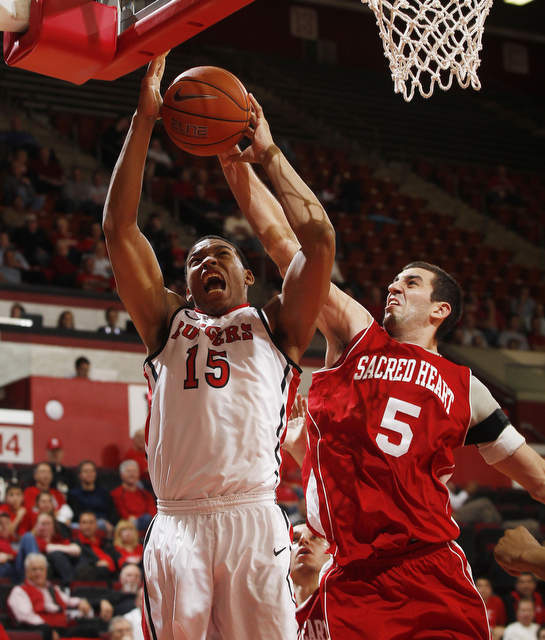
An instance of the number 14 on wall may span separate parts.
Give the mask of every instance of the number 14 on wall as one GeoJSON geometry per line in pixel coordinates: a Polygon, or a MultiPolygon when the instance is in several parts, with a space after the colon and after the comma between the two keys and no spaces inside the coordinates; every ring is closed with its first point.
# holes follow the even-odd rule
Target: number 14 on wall
{"type": "Polygon", "coordinates": [[[30,428],[6,426],[1,425],[0,428],[0,462],[30,463],[34,463],[33,448],[33,430],[30,428]]]}

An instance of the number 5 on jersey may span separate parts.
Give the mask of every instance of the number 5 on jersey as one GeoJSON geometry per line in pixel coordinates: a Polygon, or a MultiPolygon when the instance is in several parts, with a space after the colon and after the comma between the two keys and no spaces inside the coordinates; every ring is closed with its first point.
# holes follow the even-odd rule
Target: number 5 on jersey
{"type": "MultiPolygon", "coordinates": [[[[230,368],[226,356],[226,351],[216,351],[209,348],[207,358],[207,367],[214,370],[205,372],[205,379],[209,386],[216,388],[223,388],[227,383],[230,376],[230,368]]],[[[196,389],[199,385],[199,379],[196,373],[196,359],[199,345],[198,344],[188,349],[186,361],[186,378],[184,381],[184,389],[196,389]]]]}
{"type": "Polygon", "coordinates": [[[421,407],[393,397],[389,397],[380,425],[381,429],[401,435],[401,441],[397,444],[391,441],[387,434],[381,433],[377,434],[376,438],[376,442],[379,448],[387,454],[395,457],[399,457],[407,453],[413,437],[413,433],[409,424],[397,418],[396,414],[403,414],[417,418],[420,416],[421,407]]]}

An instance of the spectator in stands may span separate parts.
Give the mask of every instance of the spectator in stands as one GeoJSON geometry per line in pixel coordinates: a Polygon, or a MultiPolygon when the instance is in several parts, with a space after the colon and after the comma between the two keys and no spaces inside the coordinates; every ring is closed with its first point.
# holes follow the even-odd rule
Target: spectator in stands
{"type": "Polygon", "coordinates": [[[198,235],[218,234],[221,233],[223,223],[217,200],[212,200],[208,197],[205,185],[201,183],[195,185],[195,194],[193,198],[185,200],[181,203],[180,216],[180,220],[183,224],[193,228],[198,235]]]}
{"type": "Polygon", "coordinates": [[[17,114],[11,117],[9,130],[1,132],[0,137],[0,141],[4,142],[9,149],[17,149],[22,148],[26,150],[34,149],[38,147],[38,144],[35,138],[30,132],[26,131],[22,119],[20,115],[17,114]]]}
{"type": "Polygon", "coordinates": [[[157,137],[153,137],[150,144],[147,155],[147,159],[155,164],[154,176],[163,177],[169,177],[173,175],[174,164],[172,159],[168,153],[163,147],[161,140],[157,137]]]}
{"type": "Polygon", "coordinates": [[[505,348],[523,350],[528,350],[529,346],[525,335],[523,331],[521,319],[518,314],[512,314],[509,318],[507,328],[499,333],[498,346],[501,348],[505,348]]]}
{"type": "Polygon", "coordinates": [[[90,379],[90,368],[91,364],[89,360],[84,356],[80,356],[75,360],[74,365],[75,369],[75,373],[74,377],[82,379],[90,379]]]}
{"type": "Polygon", "coordinates": [[[503,315],[498,309],[495,300],[491,297],[485,297],[480,308],[477,326],[483,333],[488,344],[493,347],[497,346],[498,339],[500,330],[504,328],[505,323],[503,315]]]}
{"type": "Polygon", "coordinates": [[[109,640],[134,640],[133,629],[131,623],[122,616],[115,616],[111,621],[108,629],[109,635],[109,640]]]}
{"type": "Polygon", "coordinates": [[[103,591],[102,596],[112,604],[114,611],[114,615],[123,615],[134,609],[134,599],[136,594],[142,585],[142,570],[137,565],[131,564],[125,564],[121,569],[119,576],[119,581],[120,585],[118,589],[111,589],[103,591]]]}
{"type": "Polygon", "coordinates": [[[57,321],[57,327],[58,329],[71,331],[76,329],[75,324],[74,317],[73,313],[69,310],[63,310],[59,315],[57,321]]]}
{"type": "Polygon", "coordinates": [[[506,602],[509,619],[513,619],[513,611],[517,611],[518,604],[523,599],[529,599],[533,604],[532,619],[541,624],[545,624],[545,608],[541,594],[536,590],[537,586],[537,581],[533,574],[529,572],[522,572],[516,577],[515,588],[510,594],[506,602]]]}
{"type": "Polygon", "coordinates": [[[222,234],[227,238],[232,240],[244,250],[251,252],[260,251],[260,245],[250,224],[239,208],[235,206],[229,215],[224,218],[222,234]]]}
{"type": "Polygon", "coordinates": [[[39,211],[43,207],[45,200],[44,196],[38,194],[28,175],[27,166],[21,162],[15,160],[10,163],[10,171],[4,178],[2,182],[3,204],[12,205],[17,198],[19,197],[25,210],[39,211]]]}
{"type": "Polygon", "coordinates": [[[537,636],[537,640],[545,640],[545,626],[541,626],[538,631],[537,636]]]}
{"type": "Polygon", "coordinates": [[[140,565],[142,561],[143,551],[143,547],[139,540],[139,534],[135,524],[128,520],[120,520],[115,527],[113,543],[116,554],[118,570],[127,563],[140,565]]]}
{"type": "Polygon", "coordinates": [[[530,296],[530,289],[527,285],[520,288],[519,297],[510,299],[510,309],[512,314],[515,314],[520,316],[523,329],[527,331],[530,329],[530,325],[531,319],[534,314],[536,306],[536,301],[530,296]]]}
{"type": "Polygon", "coordinates": [[[4,252],[2,261],[0,264],[0,282],[13,285],[20,285],[23,281],[23,271],[22,264],[17,259],[15,250],[11,248],[7,248],[4,252]]]}
{"type": "Polygon", "coordinates": [[[131,625],[133,630],[134,640],[145,640],[142,628],[142,617],[143,595],[143,590],[141,587],[137,593],[134,600],[135,604],[134,608],[123,616],[131,625]]]}
{"type": "Polygon", "coordinates": [[[4,230],[5,231],[0,232],[0,264],[2,264],[5,251],[8,250],[13,250],[15,254],[16,261],[20,266],[21,269],[26,271],[31,268],[23,254],[13,245],[11,237],[8,231],[4,230]]]}
{"type": "Polygon", "coordinates": [[[76,567],[75,578],[81,580],[104,580],[110,583],[116,572],[116,564],[113,557],[114,550],[107,541],[104,532],[99,529],[95,514],[90,511],[82,511],[79,516],[79,529],[74,532],[74,541],[81,546],[81,553],[76,567]]]}
{"type": "Polygon", "coordinates": [[[98,332],[102,334],[111,335],[120,335],[124,331],[118,326],[119,318],[119,312],[117,308],[113,307],[108,307],[105,312],[106,325],[102,326],[98,328],[98,332]]]}
{"type": "Polygon", "coordinates": [[[25,316],[26,312],[24,306],[19,303],[13,303],[10,309],[10,317],[13,318],[22,318],[25,316]]]}
{"type": "Polygon", "coordinates": [[[84,211],[86,206],[91,201],[91,182],[85,178],[80,167],[74,166],[71,171],[68,179],[63,186],[57,207],[61,212],[70,213],[84,211]]]}
{"type": "Polygon", "coordinates": [[[10,519],[10,539],[16,541],[32,528],[32,521],[29,512],[24,505],[24,501],[23,490],[19,484],[10,484],[6,490],[5,501],[0,507],[0,511],[8,514],[10,519]]]}
{"type": "Polygon", "coordinates": [[[97,222],[93,222],[85,229],[83,237],[79,240],[78,249],[81,254],[86,254],[93,253],[96,246],[100,241],[104,241],[101,225],[97,222]]]}
{"type": "Polygon", "coordinates": [[[140,472],[140,478],[143,483],[147,485],[149,484],[148,466],[145,448],[145,429],[141,428],[134,432],[131,438],[132,445],[125,453],[122,460],[135,460],[138,464],[140,472]]]}
{"type": "Polygon", "coordinates": [[[488,345],[486,338],[482,331],[477,328],[477,323],[475,313],[465,313],[460,328],[462,336],[462,346],[476,346],[474,341],[477,341],[479,346],[487,347],[488,345]]]}
{"type": "MultiPolygon", "coordinates": [[[[59,438],[54,436],[48,439],[46,447],[46,461],[51,467],[53,474],[53,479],[52,486],[66,496],[70,488],[75,487],[76,480],[73,471],[68,467],[62,464],[64,456],[63,442],[59,438]]],[[[68,311],[62,313],[72,313],[68,311]]]]}
{"type": "MultiPolygon", "coordinates": [[[[48,492],[44,491],[37,495],[34,508],[30,513],[33,529],[40,514],[45,513],[51,515],[55,521],[56,532],[64,538],[69,539],[71,535],[71,530],[69,526],[66,522],[62,522],[58,517],[58,513],[55,508],[55,503],[52,495],[48,492]]],[[[64,505],[60,508],[66,511],[69,508],[70,520],[72,519],[73,513],[68,505],[64,505]]]]}
{"type": "Polygon", "coordinates": [[[545,305],[541,302],[537,302],[534,317],[538,319],[539,323],[539,334],[545,336],[545,305]]]}
{"type": "Polygon", "coordinates": [[[78,258],[77,254],[70,245],[70,241],[64,239],[60,239],[56,242],[53,255],[49,267],[51,283],[57,286],[72,288],[76,286],[78,272],[78,268],[77,264],[78,258]]]}
{"type": "Polygon", "coordinates": [[[104,172],[99,169],[93,173],[91,180],[91,186],[89,192],[89,200],[85,207],[87,212],[97,219],[101,219],[102,215],[102,211],[105,203],[108,188],[108,184],[104,172]]]}
{"type": "Polygon", "coordinates": [[[500,524],[502,520],[501,516],[498,510],[489,498],[484,496],[479,497],[475,495],[478,490],[478,486],[476,482],[471,482],[463,489],[456,491],[452,483],[448,482],[447,486],[454,519],[459,523],[464,524],[486,523],[491,524],[500,524]]]}
{"type": "Polygon", "coordinates": [[[476,579],[475,584],[486,606],[488,620],[492,633],[492,640],[500,640],[503,634],[504,628],[507,620],[506,615],[505,606],[500,597],[494,594],[491,582],[487,577],[481,576],[476,579]]]}
{"type": "Polygon", "coordinates": [[[545,351],[545,335],[541,331],[541,322],[540,317],[534,316],[531,321],[531,327],[530,332],[527,339],[531,349],[537,351],[545,351]]]}
{"type": "Polygon", "coordinates": [[[63,171],[53,148],[44,147],[40,147],[34,158],[30,161],[30,168],[34,183],[38,192],[42,194],[47,194],[52,192],[59,193],[64,183],[63,171]]]}
{"type": "Polygon", "coordinates": [[[107,252],[105,243],[103,240],[99,240],[96,244],[93,253],[94,260],[93,265],[93,274],[103,278],[108,281],[112,278],[112,271],[110,261],[107,252]]]}
{"type": "Polygon", "coordinates": [[[14,231],[13,236],[15,242],[21,249],[26,259],[31,267],[41,267],[45,266],[49,263],[52,252],[52,247],[47,235],[43,229],[39,226],[36,214],[30,213],[25,218],[25,224],[14,231]]]}
{"type": "Polygon", "coordinates": [[[535,613],[534,601],[530,598],[521,598],[518,604],[516,612],[516,621],[510,624],[504,629],[503,640],[536,640],[539,625],[534,621],[535,613]]]}
{"type": "Polygon", "coordinates": [[[77,278],[77,286],[85,290],[103,292],[108,291],[112,289],[111,280],[95,273],[95,259],[94,254],[83,256],[77,278]]]}
{"type": "Polygon", "coordinates": [[[11,521],[8,513],[0,510],[0,578],[15,578],[15,563],[14,561],[17,553],[11,544],[11,535],[10,530],[11,521]]]}
{"type": "Polygon", "coordinates": [[[33,473],[34,485],[26,488],[24,492],[24,503],[28,512],[32,511],[35,507],[37,496],[43,492],[49,492],[53,498],[54,506],[57,517],[62,523],[70,520],[72,515],[72,511],[60,510],[67,503],[64,494],[52,486],[54,475],[51,467],[47,462],[43,462],[36,465],[33,473]]]}
{"type": "Polygon", "coordinates": [[[106,532],[109,537],[112,534],[114,529],[112,522],[116,519],[112,500],[108,491],[97,484],[97,469],[95,463],[90,460],[83,460],[78,467],[78,475],[79,485],[69,491],[68,498],[69,503],[73,510],[75,519],[79,519],[80,515],[84,512],[89,511],[96,515],[98,527],[106,532]]]}
{"type": "Polygon", "coordinates": [[[21,577],[26,557],[31,553],[45,553],[53,571],[54,577],[60,580],[62,586],[67,586],[73,580],[77,561],[82,552],[79,545],[64,537],[57,530],[53,516],[47,513],[40,513],[33,529],[22,537],[16,559],[16,566],[17,574],[21,577]]]}
{"type": "Polygon", "coordinates": [[[92,607],[86,599],[72,597],[54,584],[47,582],[47,560],[41,553],[31,553],[25,558],[24,575],[24,583],[13,588],[8,597],[7,603],[15,619],[19,623],[20,627],[37,631],[41,631],[45,640],[57,640],[60,635],[67,635],[71,637],[88,636],[94,631],[97,636],[98,626],[94,620],[92,607]]]}
{"type": "Polygon", "coordinates": [[[123,519],[127,519],[135,523],[139,531],[146,530],[156,512],[156,506],[154,497],[151,493],[139,487],[140,472],[138,463],[134,460],[124,460],[119,467],[119,471],[122,483],[119,487],[111,491],[111,495],[118,514],[123,519]]]}

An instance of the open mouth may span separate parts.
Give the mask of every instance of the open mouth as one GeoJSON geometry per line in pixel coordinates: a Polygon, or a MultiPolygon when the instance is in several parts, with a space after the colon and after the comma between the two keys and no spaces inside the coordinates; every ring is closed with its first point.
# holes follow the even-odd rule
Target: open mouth
{"type": "Polygon", "coordinates": [[[220,274],[214,273],[206,273],[203,278],[203,282],[204,288],[207,293],[214,291],[221,291],[225,290],[226,284],[224,278],[220,274]]]}

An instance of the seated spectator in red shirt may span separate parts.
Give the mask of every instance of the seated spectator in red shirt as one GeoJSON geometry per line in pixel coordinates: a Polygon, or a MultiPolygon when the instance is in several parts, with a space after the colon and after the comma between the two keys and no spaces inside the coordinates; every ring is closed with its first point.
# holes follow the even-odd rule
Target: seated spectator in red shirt
{"type": "Polygon", "coordinates": [[[74,532],[74,541],[80,545],[82,551],[78,563],[76,567],[75,578],[82,580],[104,580],[110,582],[116,572],[116,565],[112,556],[113,550],[107,541],[103,532],[98,527],[97,519],[94,513],[90,511],[84,511],[80,514],[79,521],[79,529],[74,532]]]}
{"type": "Polygon", "coordinates": [[[16,552],[11,545],[10,540],[10,521],[9,514],[5,512],[0,512],[0,577],[15,578],[15,566],[14,561],[16,556],[16,552]]]}
{"type": "Polygon", "coordinates": [[[139,533],[134,523],[128,520],[120,520],[115,527],[114,537],[113,542],[115,551],[117,555],[117,565],[119,569],[126,563],[136,564],[138,565],[142,562],[143,548],[139,541],[139,533]]]}
{"type": "Polygon", "coordinates": [[[63,586],[70,584],[74,577],[76,564],[81,553],[81,547],[77,544],[59,534],[55,527],[55,520],[50,514],[42,513],[38,516],[36,524],[32,531],[25,534],[21,539],[18,553],[16,559],[16,566],[17,574],[22,578],[25,559],[31,553],[41,553],[45,554],[53,570],[53,577],[59,579],[63,586]]]}
{"type": "Polygon", "coordinates": [[[111,491],[111,495],[118,514],[123,519],[127,519],[134,522],[139,531],[145,530],[148,526],[156,512],[156,504],[153,495],[149,492],[139,487],[140,472],[138,463],[134,460],[124,460],[119,467],[119,471],[122,483],[119,487],[111,491]]]}
{"type": "Polygon", "coordinates": [[[34,508],[30,513],[30,519],[32,523],[32,528],[34,528],[39,515],[43,513],[51,515],[54,518],[56,531],[65,538],[70,538],[71,534],[71,528],[57,519],[54,500],[52,496],[49,492],[44,491],[39,494],[36,499],[36,503],[34,508]]]}
{"type": "Polygon", "coordinates": [[[524,597],[533,601],[535,606],[535,614],[534,621],[539,624],[545,624],[545,608],[541,594],[536,589],[537,585],[537,581],[533,574],[528,572],[518,574],[515,585],[515,590],[512,591],[507,602],[510,614],[509,619],[514,618],[513,612],[516,612],[519,601],[524,597]]]}
{"type": "Polygon", "coordinates": [[[24,492],[24,505],[28,512],[30,512],[35,509],[37,496],[42,492],[49,492],[53,499],[55,509],[56,517],[59,521],[69,524],[72,518],[73,514],[70,508],[65,509],[61,508],[66,504],[65,496],[59,491],[52,486],[54,476],[50,465],[46,462],[42,462],[37,465],[34,470],[34,485],[26,488],[24,492]]]}
{"type": "Polygon", "coordinates": [[[10,485],[6,491],[5,499],[5,503],[0,505],[0,511],[8,514],[10,518],[10,539],[15,542],[23,535],[32,528],[33,524],[29,512],[24,505],[23,489],[18,485],[10,485]]]}
{"type": "Polygon", "coordinates": [[[7,601],[8,606],[17,623],[23,628],[41,631],[45,639],[58,640],[60,634],[72,637],[80,635],[89,636],[89,632],[94,628],[98,631],[98,625],[94,624],[92,607],[86,599],[72,597],[55,585],[48,582],[47,577],[47,561],[44,555],[37,553],[30,553],[25,560],[23,584],[14,587],[9,594],[7,601]]]}
{"type": "Polygon", "coordinates": [[[150,486],[150,482],[148,470],[148,466],[145,449],[145,428],[136,430],[131,438],[133,445],[124,455],[122,460],[135,460],[138,464],[140,472],[140,478],[145,486],[150,486]]]}
{"type": "Polygon", "coordinates": [[[477,588],[485,604],[487,612],[488,622],[494,638],[501,638],[505,626],[507,621],[506,615],[505,606],[501,598],[493,593],[492,585],[489,579],[485,577],[478,577],[475,582],[477,588]]]}

